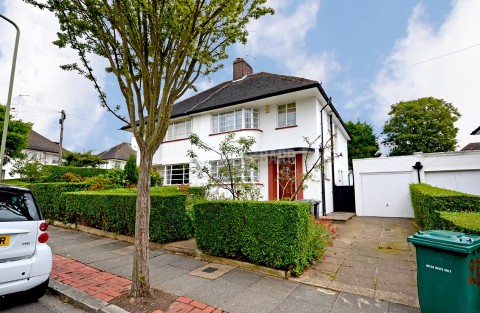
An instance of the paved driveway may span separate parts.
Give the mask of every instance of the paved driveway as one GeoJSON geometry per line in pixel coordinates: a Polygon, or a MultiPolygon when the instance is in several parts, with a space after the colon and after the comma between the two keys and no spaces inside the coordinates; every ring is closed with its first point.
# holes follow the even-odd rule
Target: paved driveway
{"type": "Polygon", "coordinates": [[[338,224],[338,235],[333,247],[329,247],[325,255],[324,259],[306,271],[301,277],[294,279],[298,281],[326,288],[362,295],[418,307],[415,247],[407,242],[406,238],[417,231],[412,219],[394,218],[360,217],[355,217],[346,224],[338,224]]]}

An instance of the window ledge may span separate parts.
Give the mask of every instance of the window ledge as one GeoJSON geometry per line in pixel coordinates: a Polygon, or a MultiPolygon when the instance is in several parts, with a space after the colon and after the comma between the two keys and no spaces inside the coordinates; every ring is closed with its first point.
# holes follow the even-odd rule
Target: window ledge
{"type": "Polygon", "coordinates": [[[298,127],[298,125],[291,125],[293,126],[289,126],[279,127],[275,128],[275,130],[279,130],[291,128],[298,127]]]}
{"type": "Polygon", "coordinates": [[[167,143],[181,141],[189,140],[189,137],[185,137],[187,138],[182,138],[170,140],[163,141],[162,143],[167,143]]]}
{"type": "Polygon", "coordinates": [[[256,128],[243,128],[245,129],[241,129],[224,132],[214,133],[209,134],[209,136],[213,136],[225,134],[237,132],[248,131],[254,131],[263,132],[263,130],[256,128]]]}

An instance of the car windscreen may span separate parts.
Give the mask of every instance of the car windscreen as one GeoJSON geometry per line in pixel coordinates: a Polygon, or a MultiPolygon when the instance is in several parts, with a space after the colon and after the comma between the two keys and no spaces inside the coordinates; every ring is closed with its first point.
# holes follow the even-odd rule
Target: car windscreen
{"type": "Polygon", "coordinates": [[[19,193],[7,191],[0,191],[0,222],[26,221],[39,220],[40,218],[38,210],[34,200],[30,193],[19,193]]]}

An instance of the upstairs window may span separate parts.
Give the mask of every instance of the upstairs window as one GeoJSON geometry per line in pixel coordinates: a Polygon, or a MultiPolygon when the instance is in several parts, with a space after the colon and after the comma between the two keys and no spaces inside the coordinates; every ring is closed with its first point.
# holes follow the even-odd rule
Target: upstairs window
{"type": "Polygon", "coordinates": [[[191,134],[192,122],[191,120],[182,120],[184,121],[174,122],[170,123],[169,126],[165,139],[165,141],[169,141],[173,140],[182,139],[188,138],[191,134]]]}
{"type": "Polygon", "coordinates": [[[237,110],[216,114],[212,115],[212,133],[216,133],[227,132],[241,129],[258,128],[258,109],[254,108],[245,108],[237,110]]]}
{"type": "Polygon", "coordinates": [[[278,108],[278,124],[277,124],[279,128],[282,127],[295,126],[296,124],[296,104],[294,103],[290,103],[288,104],[279,105],[278,108]]]}

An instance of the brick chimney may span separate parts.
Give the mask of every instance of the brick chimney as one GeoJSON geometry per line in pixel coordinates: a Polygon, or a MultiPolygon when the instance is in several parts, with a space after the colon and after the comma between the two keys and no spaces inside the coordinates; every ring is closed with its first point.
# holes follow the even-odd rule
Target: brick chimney
{"type": "Polygon", "coordinates": [[[253,70],[251,66],[242,58],[236,58],[234,62],[233,63],[233,80],[238,80],[244,77],[244,76],[253,74],[253,70]]]}

